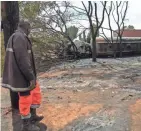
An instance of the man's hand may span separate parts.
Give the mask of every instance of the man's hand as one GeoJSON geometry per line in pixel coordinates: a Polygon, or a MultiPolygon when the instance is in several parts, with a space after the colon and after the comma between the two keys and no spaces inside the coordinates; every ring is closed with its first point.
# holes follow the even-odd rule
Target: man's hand
{"type": "Polygon", "coordinates": [[[30,81],[30,87],[32,91],[36,86],[36,82],[37,81],[34,80],[30,81]]]}

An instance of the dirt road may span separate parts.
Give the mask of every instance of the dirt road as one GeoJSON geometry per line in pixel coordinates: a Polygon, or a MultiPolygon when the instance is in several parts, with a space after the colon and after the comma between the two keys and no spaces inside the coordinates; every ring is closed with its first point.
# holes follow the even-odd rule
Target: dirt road
{"type": "MultiPolygon", "coordinates": [[[[76,62],[70,63],[65,63],[59,66],[54,67],[45,73],[39,74],[39,80],[41,87],[43,96],[42,105],[38,112],[43,114],[45,117],[45,119],[41,121],[47,126],[47,131],[141,131],[141,67],[141,57],[130,57],[132,58],[114,59],[98,59],[98,63],[92,63],[90,59],[81,60],[76,62]]],[[[2,127],[2,131],[11,131],[13,130],[11,118],[15,118],[14,124],[14,131],[20,131],[15,127],[19,128],[19,121],[15,120],[20,118],[18,116],[14,116],[10,109],[8,101],[7,93],[3,93],[6,90],[2,90],[2,127]]]]}

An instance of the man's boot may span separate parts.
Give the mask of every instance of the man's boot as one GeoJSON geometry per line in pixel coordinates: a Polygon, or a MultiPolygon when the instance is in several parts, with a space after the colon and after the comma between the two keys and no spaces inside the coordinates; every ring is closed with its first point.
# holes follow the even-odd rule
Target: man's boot
{"type": "Polygon", "coordinates": [[[31,108],[31,122],[33,122],[33,123],[41,121],[44,117],[41,115],[42,116],[38,116],[36,113],[36,109],[31,108]]]}
{"type": "Polygon", "coordinates": [[[23,124],[22,122],[22,127],[21,131],[40,131],[40,128],[37,126],[33,124],[31,124],[30,119],[29,117],[28,119],[24,119],[22,120],[23,124]]]}

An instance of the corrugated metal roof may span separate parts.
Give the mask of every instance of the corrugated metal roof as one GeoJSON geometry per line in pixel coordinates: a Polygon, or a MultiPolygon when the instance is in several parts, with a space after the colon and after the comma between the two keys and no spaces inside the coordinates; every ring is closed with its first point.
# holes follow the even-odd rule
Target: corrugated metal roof
{"type": "Polygon", "coordinates": [[[123,33],[123,37],[141,37],[141,30],[124,30],[123,33]]]}
{"type": "MultiPolygon", "coordinates": [[[[141,29],[135,30],[136,29],[133,30],[129,29],[125,29],[123,32],[122,38],[123,37],[141,37],[141,29]]],[[[115,38],[117,35],[115,32],[114,34],[115,38]]]]}

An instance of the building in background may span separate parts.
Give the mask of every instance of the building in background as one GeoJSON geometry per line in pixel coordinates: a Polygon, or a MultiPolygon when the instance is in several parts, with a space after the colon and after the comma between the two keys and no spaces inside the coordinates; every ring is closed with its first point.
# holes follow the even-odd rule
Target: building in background
{"type": "MultiPolygon", "coordinates": [[[[141,29],[135,30],[137,29],[131,29],[133,30],[129,29],[125,29],[123,32],[122,38],[123,37],[135,37],[139,38],[140,37],[141,39],[141,29]]],[[[117,37],[117,33],[115,31],[113,34],[114,37],[117,37]]]]}

